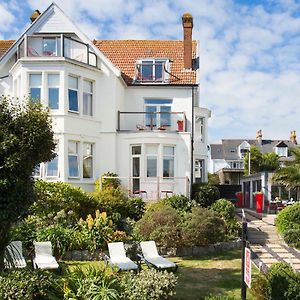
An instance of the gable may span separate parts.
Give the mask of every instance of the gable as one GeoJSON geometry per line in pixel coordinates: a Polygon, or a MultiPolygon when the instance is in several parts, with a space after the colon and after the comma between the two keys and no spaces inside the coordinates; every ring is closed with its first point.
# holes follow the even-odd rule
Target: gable
{"type": "Polygon", "coordinates": [[[279,142],[279,143],[275,145],[275,147],[284,148],[284,147],[288,147],[288,145],[284,142],[283,141],[279,142]]]}

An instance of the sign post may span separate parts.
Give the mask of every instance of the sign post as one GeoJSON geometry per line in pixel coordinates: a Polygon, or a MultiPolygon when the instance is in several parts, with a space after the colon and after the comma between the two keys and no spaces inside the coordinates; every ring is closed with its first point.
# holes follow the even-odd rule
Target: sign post
{"type": "Polygon", "coordinates": [[[246,300],[246,296],[247,288],[244,278],[245,278],[245,256],[247,240],[247,223],[244,211],[242,208],[242,256],[241,275],[241,300],[246,300]]]}

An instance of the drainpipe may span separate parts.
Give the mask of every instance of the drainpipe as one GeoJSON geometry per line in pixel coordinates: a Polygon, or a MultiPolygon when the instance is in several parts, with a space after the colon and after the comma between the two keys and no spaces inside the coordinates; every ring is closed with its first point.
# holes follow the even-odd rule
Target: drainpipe
{"type": "Polygon", "coordinates": [[[190,200],[192,196],[192,187],[194,179],[194,106],[195,98],[194,100],[195,95],[194,86],[192,86],[192,114],[191,131],[191,173],[190,194],[190,200]]]}

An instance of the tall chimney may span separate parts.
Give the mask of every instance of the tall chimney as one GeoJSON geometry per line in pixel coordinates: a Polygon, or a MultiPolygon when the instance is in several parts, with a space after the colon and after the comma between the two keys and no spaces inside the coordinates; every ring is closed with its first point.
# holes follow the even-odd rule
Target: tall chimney
{"type": "Polygon", "coordinates": [[[294,129],[292,132],[291,130],[290,141],[295,145],[297,145],[297,137],[296,132],[294,129]]]}
{"type": "Polygon", "coordinates": [[[183,30],[183,34],[184,54],[184,68],[187,69],[192,69],[192,34],[193,22],[193,18],[191,14],[189,13],[184,13],[182,17],[183,30]]]}
{"type": "Polygon", "coordinates": [[[31,22],[33,23],[41,14],[39,10],[35,10],[32,14],[30,18],[31,22]]]}
{"type": "Polygon", "coordinates": [[[259,145],[262,145],[262,130],[261,129],[257,131],[256,134],[256,139],[259,145]]]}

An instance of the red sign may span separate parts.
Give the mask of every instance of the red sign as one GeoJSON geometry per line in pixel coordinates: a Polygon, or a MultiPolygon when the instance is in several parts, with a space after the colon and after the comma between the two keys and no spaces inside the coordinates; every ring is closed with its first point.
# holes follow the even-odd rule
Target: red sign
{"type": "Polygon", "coordinates": [[[245,250],[245,262],[244,267],[245,265],[244,276],[244,281],[249,288],[251,288],[251,251],[250,249],[246,247],[245,250]]]}

